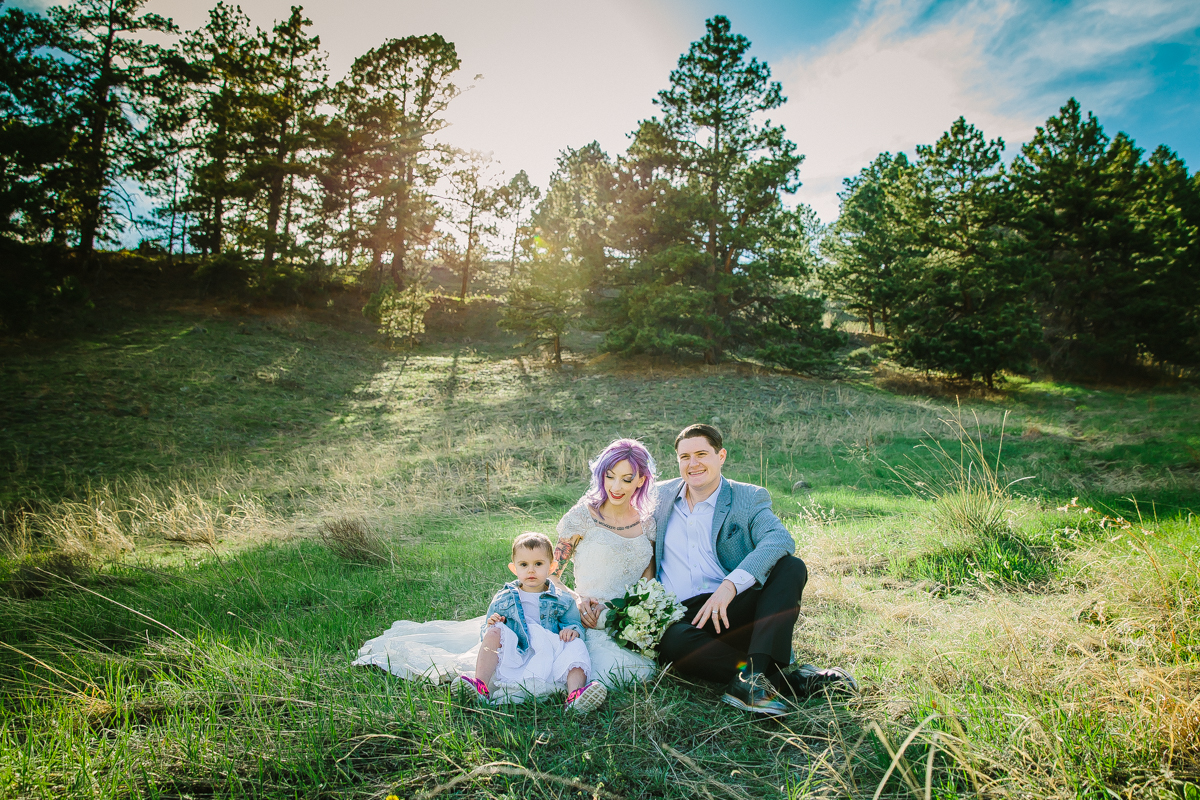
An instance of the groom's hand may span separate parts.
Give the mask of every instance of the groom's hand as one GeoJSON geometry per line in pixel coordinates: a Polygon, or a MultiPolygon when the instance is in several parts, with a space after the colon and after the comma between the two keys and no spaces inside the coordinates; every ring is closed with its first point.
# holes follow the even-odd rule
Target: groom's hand
{"type": "Polygon", "coordinates": [[[725,579],[700,609],[692,621],[691,625],[702,629],[711,617],[716,633],[720,633],[723,621],[726,630],[730,628],[727,613],[727,609],[732,600],[737,596],[737,590],[732,581],[725,579]]]}

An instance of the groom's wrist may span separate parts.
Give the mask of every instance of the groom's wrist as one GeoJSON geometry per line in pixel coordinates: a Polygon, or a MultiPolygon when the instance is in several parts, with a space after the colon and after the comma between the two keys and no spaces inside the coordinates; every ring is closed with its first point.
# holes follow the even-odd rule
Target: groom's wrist
{"type": "Polygon", "coordinates": [[[755,585],[756,580],[750,573],[743,569],[738,568],[729,573],[725,579],[731,583],[735,589],[736,595],[755,585]]]}

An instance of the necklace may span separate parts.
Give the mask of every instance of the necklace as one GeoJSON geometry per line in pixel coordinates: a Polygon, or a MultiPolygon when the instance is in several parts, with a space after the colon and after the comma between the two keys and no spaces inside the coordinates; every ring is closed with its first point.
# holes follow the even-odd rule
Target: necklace
{"type": "Polygon", "coordinates": [[[601,520],[593,518],[599,525],[613,531],[624,531],[636,527],[642,523],[640,518],[632,524],[626,526],[620,527],[613,526],[606,523],[601,520]]]}

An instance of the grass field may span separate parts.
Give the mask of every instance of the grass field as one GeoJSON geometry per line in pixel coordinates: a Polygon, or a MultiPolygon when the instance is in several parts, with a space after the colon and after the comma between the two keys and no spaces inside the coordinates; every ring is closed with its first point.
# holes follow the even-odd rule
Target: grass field
{"type": "Polygon", "coordinates": [[[438,344],[407,352],[382,348],[368,330],[333,314],[220,312],[195,308],[112,319],[101,329],[66,342],[3,346],[0,371],[0,796],[7,797],[773,797],[1200,797],[1200,463],[1200,393],[1188,388],[1131,392],[1011,379],[1000,393],[956,399],[913,377],[860,370],[823,382],[732,364],[714,368],[616,360],[578,351],[561,372],[501,345],[438,344]],[[619,434],[641,437],[671,476],[670,441],[684,423],[717,420],[729,440],[728,476],[767,485],[812,574],[794,644],[800,660],[852,667],[865,689],[855,701],[810,701],[778,721],[753,721],[716,702],[716,689],[671,676],[615,695],[599,713],[576,720],[552,702],[483,711],[454,701],[446,690],[347,667],[361,643],[397,620],[478,616],[506,572],[508,541],[522,529],[547,531],[582,492],[587,458],[619,434]],[[321,535],[326,522],[362,520],[370,547],[338,554],[321,535]]]}

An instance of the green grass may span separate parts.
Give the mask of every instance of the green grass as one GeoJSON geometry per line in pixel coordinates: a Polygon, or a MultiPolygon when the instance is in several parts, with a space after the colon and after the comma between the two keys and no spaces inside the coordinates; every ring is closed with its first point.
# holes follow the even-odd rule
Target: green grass
{"type": "Polygon", "coordinates": [[[409,353],[381,348],[362,327],[299,313],[263,316],[157,312],[72,341],[6,347],[0,368],[0,488],[7,538],[0,545],[0,588],[0,632],[0,796],[35,797],[593,797],[874,797],[954,797],[989,795],[1188,797],[1200,780],[1200,641],[1198,419],[1197,392],[1131,392],[1013,381],[1006,395],[970,402],[894,395],[865,383],[813,381],[731,364],[718,369],[576,357],[563,372],[497,345],[431,345],[409,353]],[[616,693],[598,714],[575,720],[551,702],[484,711],[456,702],[442,689],[348,667],[360,644],[397,620],[477,616],[505,576],[508,542],[523,529],[547,531],[583,490],[587,458],[617,435],[645,440],[671,476],[670,442],[683,424],[716,418],[729,439],[728,475],[768,486],[812,573],[794,643],[800,660],[853,667],[866,689],[854,702],[810,702],[780,721],[753,722],[717,702],[715,688],[674,678],[616,693]],[[969,485],[930,454],[937,443],[955,458],[964,440],[993,466],[1003,431],[995,515],[978,514],[955,488],[969,485]],[[355,564],[335,557],[319,538],[324,521],[359,518],[388,545],[384,564],[355,564]],[[18,578],[58,570],[44,553],[56,548],[77,565],[22,595],[18,578]],[[900,481],[897,470],[932,478],[933,492],[900,481]],[[942,423],[957,414],[966,434],[942,423]]]}

